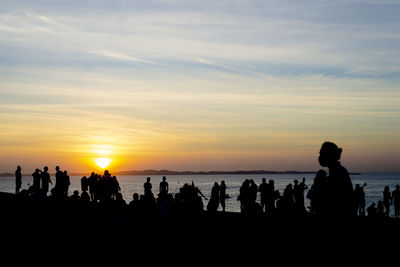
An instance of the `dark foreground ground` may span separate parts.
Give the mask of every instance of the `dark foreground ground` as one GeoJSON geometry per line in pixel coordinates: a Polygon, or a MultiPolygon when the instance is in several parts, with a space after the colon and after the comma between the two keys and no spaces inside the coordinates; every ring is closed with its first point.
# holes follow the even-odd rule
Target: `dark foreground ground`
{"type": "Polygon", "coordinates": [[[218,213],[211,215],[206,212],[194,215],[167,216],[130,214],[129,209],[120,209],[110,206],[80,207],[51,202],[46,206],[36,200],[19,202],[13,194],[0,193],[1,237],[2,243],[18,249],[27,248],[44,252],[69,244],[68,255],[74,255],[80,251],[95,248],[96,253],[120,247],[129,251],[148,251],[152,252],[167,251],[171,253],[201,255],[206,256],[219,255],[225,251],[229,252],[221,256],[233,258],[253,253],[270,257],[275,253],[285,251],[289,256],[296,251],[303,251],[305,257],[311,257],[317,252],[328,253],[332,257],[342,257],[344,252],[358,257],[356,252],[361,250],[364,256],[376,254],[377,250],[386,249],[400,249],[400,220],[385,217],[319,218],[311,216],[245,216],[238,213],[218,213]]]}

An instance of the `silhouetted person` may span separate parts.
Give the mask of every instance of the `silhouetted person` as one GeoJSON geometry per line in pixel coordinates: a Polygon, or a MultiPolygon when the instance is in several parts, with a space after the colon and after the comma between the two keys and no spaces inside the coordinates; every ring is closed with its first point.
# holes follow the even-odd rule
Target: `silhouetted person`
{"type": "Polygon", "coordinates": [[[249,206],[250,198],[249,186],[250,182],[248,179],[245,179],[242,184],[242,185],[239,190],[239,194],[237,198],[238,201],[240,201],[240,205],[241,213],[246,214],[248,210],[249,206]]]}
{"type": "Polygon", "coordinates": [[[164,176],[163,175],[162,180],[159,185],[159,189],[160,197],[164,198],[168,195],[169,187],[168,182],[166,182],[166,177],[164,176]]]}
{"type": "Polygon", "coordinates": [[[255,183],[253,179],[250,179],[249,185],[249,189],[250,199],[251,204],[255,203],[257,198],[258,188],[258,187],[255,183]]]}
{"type": "Polygon", "coordinates": [[[385,216],[384,205],[383,201],[379,200],[378,202],[377,209],[377,216],[381,217],[385,216]]]}
{"type": "Polygon", "coordinates": [[[113,176],[111,181],[111,185],[112,189],[111,187],[112,198],[116,200],[117,199],[117,195],[120,193],[121,189],[118,181],[116,176],[113,176]]]}
{"type": "Polygon", "coordinates": [[[220,186],[220,195],[219,193],[221,208],[222,206],[222,211],[225,212],[225,206],[226,208],[225,199],[227,198],[226,191],[226,185],[224,180],[222,180],[220,186]]]}
{"type": "Polygon", "coordinates": [[[395,218],[399,218],[400,216],[400,186],[398,185],[396,185],[396,189],[392,192],[392,201],[394,205],[394,216],[395,218]]]}
{"type": "Polygon", "coordinates": [[[48,172],[48,167],[46,166],[45,165],[44,170],[41,174],[41,176],[42,190],[41,190],[43,195],[46,196],[49,190],[49,184],[52,184],[52,182],[50,178],[50,174],[48,172]]]}
{"type": "Polygon", "coordinates": [[[364,216],[365,214],[365,193],[363,189],[366,185],[366,183],[365,182],[363,186],[361,186],[358,184],[356,184],[354,191],[354,203],[356,211],[356,214],[359,215],[364,216]]]}
{"type": "Polygon", "coordinates": [[[89,202],[90,204],[90,197],[87,191],[83,191],[81,194],[80,198],[81,202],[85,204],[86,206],[89,202]]]}
{"type": "Polygon", "coordinates": [[[92,201],[95,201],[95,195],[97,183],[97,178],[94,172],[93,171],[87,181],[89,190],[89,194],[92,201]]]}
{"type": "Polygon", "coordinates": [[[284,209],[287,214],[291,214],[294,212],[295,208],[294,190],[292,185],[290,182],[286,187],[283,193],[283,199],[284,209]]]}
{"type": "Polygon", "coordinates": [[[375,203],[371,203],[369,207],[368,206],[367,211],[368,217],[375,217],[377,214],[377,210],[376,205],[375,203]]]}
{"type": "Polygon", "coordinates": [[[262,183],[259,185],[258,190],[260,193],[260,199],[261,209],[263,212],[266,205],[266,198],[268,194],[268,184],[266,182],[266,178],[262,178],[262,183]]]}
{"type": "Polygon", "coordinates": [[[327,175],[326,171],[322,170],[319,170],[316,174],[315,179],[314,177],[314,182],[307,194],[307,198],[310,199],[311,210],[309,211],[313,214],[318,215],[323,215],[326,210],[327,179],[327,175]]]}
{"type": "Polygon", "coordinates": [[[39,193],[40,191],[40,185],[41,175],[41,171],[38,169],[37,168],[33,174],[32,173],[33,179],[33,184],[30,189],[31,189],[30,191],[34,193],[39,193]]]}
{"type": "Polygon", "coordinates": [[[139,201],[139,195],[138,193],[134,193],[132,197],[133,197],[132,201],[129,204],[129,206],[132,212],[134,213],[138,213],[140,204],[139,201]]]}
{"type": "Polygon", "coordinates": [[[218,183],[216,181],[213,186],[211,192],[211,196],[207,206],[207,211],[209,211],[211,213],[215,213],[219,207],[220,197],[219,192],[220,194],[220,187],[218,183]]]}
{"type": "Polygon", "coordinates": [[[298,182],[298,180],[294,180],[294,185],[293,190],[294,188],[294,194],[296,210],[301,213],[305,212],[304,201],[304,191],[309,188],[308,187],[305,183],[305,179],[304,176],[301,183],[298,182]]]}
{"type": "Polygon", "coordinates": [[[18,194],[20,191],[22,184],[22,179],[21,168],[18,164],[17,169],[15,172],[15,183],[16,185],[15,194],[18,194]]]}
{"type": "Polygon", "coordinates": [[[70,184],[70,176],[69,178],[68,173],[65,169],[64,174],[63,180],[64,178],[63,187],[63,194],[66,196],[68,196],[68,192],[70,184]]]}
{"type": "Polygon", "coordinates": [[[59,166],[56,166],[55,182],[55,186],[52,191],[54,192],[56,197],[60,197],[63,196],[64,190],[64,183],[65,185],[64,177],[64,173],[61,171],[59,166]]]}
{"type": "Polygon", "coordinates": [[[337,145],[331,142],[324,142],[320,150],[320,154],[318,159],[321,166],[329,168],[329,175],[327,181],[327,205],[326,207],[330,215],[335,216],[350,216],[354,215],[353,192],[352,183],[348,171],[343,167],[339,161],[341,157],[342,149],[337,147],[337,145]]]}
{"type": "Polygon", "coordinates": [[[78,190],[74,190],[73,193],[69,198],[72,202],[73,201],[78,202],[80,199],[79,192],[78,190]]]}
{"type": "Polygon", "coordinates": [[[84,175],[81,179],[81,191],[83,192],[87,192],[88,190],[88,178],[85,176],[84,175]]]}
{"type": "Polygon", "coordinates": [[[275,206],[275,202],[278,198],[279,200],[280,195],[278,190],[275,190],[275,187],[274,180],[269,180],[269,181],[266,188],[265,195],[265,210],[268,215],[272,215],[274,212],[276,207],[275,206]]]}
{"type": "Polygon", "coordinates": [[[389,186],[385,186],[384,188],[383,197],[383,204],[385,208],[385,210],[384,214],[389,217],[391,200],[391,195],[390,191],[389,186]]]}
{"type": "Polygon", "coordinates": [[[151,179],[152,178],[148,177],[147,176],[146,181],[143,186],[144,186],[144,196],[147,198],[152,198],[153,196],[152,189],[152,185],[150,181],[151,179]]]}

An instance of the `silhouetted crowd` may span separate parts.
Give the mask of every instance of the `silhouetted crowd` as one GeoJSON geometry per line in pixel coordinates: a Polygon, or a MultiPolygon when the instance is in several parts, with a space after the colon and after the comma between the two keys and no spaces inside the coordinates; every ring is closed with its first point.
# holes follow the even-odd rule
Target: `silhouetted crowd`
{"type": "MultiPolygon", "coordinates": [[[[240,203],[241,214],[248,215],[291,216],[305,216],[309,215],[318,216],[390,216],[390,205],[394,205],[394,218],[400,218],[400,188],[398,184],[392,193],[387,185],[384,189],[382,199],[366,208],[366,204],[364,188],[366,183],[362,185],[356,184],[354,189],[348,172],[340,163],[342,149],[330,142],[325,142],[321,148],[318,160],[320,165],[329,169],[329,174],[324,170],[318,171],[310,188],[306,185],[305,177],[300,181],[296,180],[286,186],[282,193],[275,189],[275,181],[262,178],[261,184],[257,185],[253,179],[245,179],[240,187],[237,199],[240,203]],[[310,205],[305,207],[305,196],[309,201],[310,205]]],[[[16,181],[16,194],[24,197],[39,196],[50,199],[68,201],[76,206],[111,205],[117,209],[129,210],[129,214],[142,215],[160,215],[164,216],[179,215],[194,215],[203,213],[216,214],[221,205],[221,212],[225,212],[225,200],[230,197],[226,192],[227,187],[225,181],[215,182],[211,190],[211,197],[207,199],[200,190],[193,182],[184,184],[176,194],[169,193],[169,186],[164,175],[160,183],[157,197],[154,196],[150,177],[147,177],[143,187],[143,194],[133,193],[132,200],[127,204],[122,195],[120,186],[116,176],[112,176],[107,169],[102,176],[93,172],[89,177],[81,177],[81,193],[77,189],[69,196],[70,179],[67,171],[61,171],[58,165],[56,169],[54,187],[49,191],[49,185],[53,184],[46,166],[42,171],[38,169],[32,174],[33,182],[27,190],[21,190],[22,180],[21,169],[19,165],[15,173],[16,181]],[[208,200],[206,207],[202,200],[208,200]]]]}

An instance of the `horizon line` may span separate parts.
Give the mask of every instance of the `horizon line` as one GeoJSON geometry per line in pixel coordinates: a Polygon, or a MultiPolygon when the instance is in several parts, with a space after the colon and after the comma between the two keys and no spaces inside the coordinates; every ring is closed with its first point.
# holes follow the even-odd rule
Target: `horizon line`
{"type": "MultiPolygon", "coordinates": [[[[143,170],[130,170],[116,171],[112,173],[119,175],[211,175],[234,174],[314,174],[318,171],[307,171],[285,170],[281,171],[273,170],[230,170],[217,170],[199,171],[187,170],[181,171],[161,169],[162,170],[148,169],[143,170]]],[[[90,171],[86,172],[72,172],[68,174],[71,176],[85,176],[89,173],[93,172],[99,174],[98,172],[94,171],[90,171]]],[[[0,176],[13,176],[14,173],[9,172],[0,173],[0,176]]],[[[350,172],[350,174],[357,175],[363,174],[361,172],[350,172]]],[[[31,176],[31,174],[27,173],[23,173],[22,176],[31,176]]],[[[386,173],[384,172],[364,172],[367,173],[386,173]]],[[[396,172],[385,172],[388,173],[398,173],[396,172]]],[[[101,171],[108,170],[106,168],[101,171]]]]}

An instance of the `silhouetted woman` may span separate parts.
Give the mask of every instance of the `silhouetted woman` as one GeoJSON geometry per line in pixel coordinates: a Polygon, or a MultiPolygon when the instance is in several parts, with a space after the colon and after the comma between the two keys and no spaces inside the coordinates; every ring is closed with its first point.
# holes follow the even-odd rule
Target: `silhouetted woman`
{"type": "Polygon", "coordinates": [[[391,195],[390,191],[389,186],[385,186],[384,188],[383,195],[383,204],[385,208],[385,213],[384,211],[385,216],[389,216],[390,210],[391,199],[391,195]]]}
{"type": "Polygon", "coordinates": [[[329,169],[329,175],[327,179],[327,197],[326,208],[330,215],[335,216],[349,216],[354,215],[353,192],[352,183],[348,171],[341,165],[340,161],[342,149],[337,147],[337,145],[331,142],[324,142],[320,150],[319,161],[320,165],[329,169]]]}

